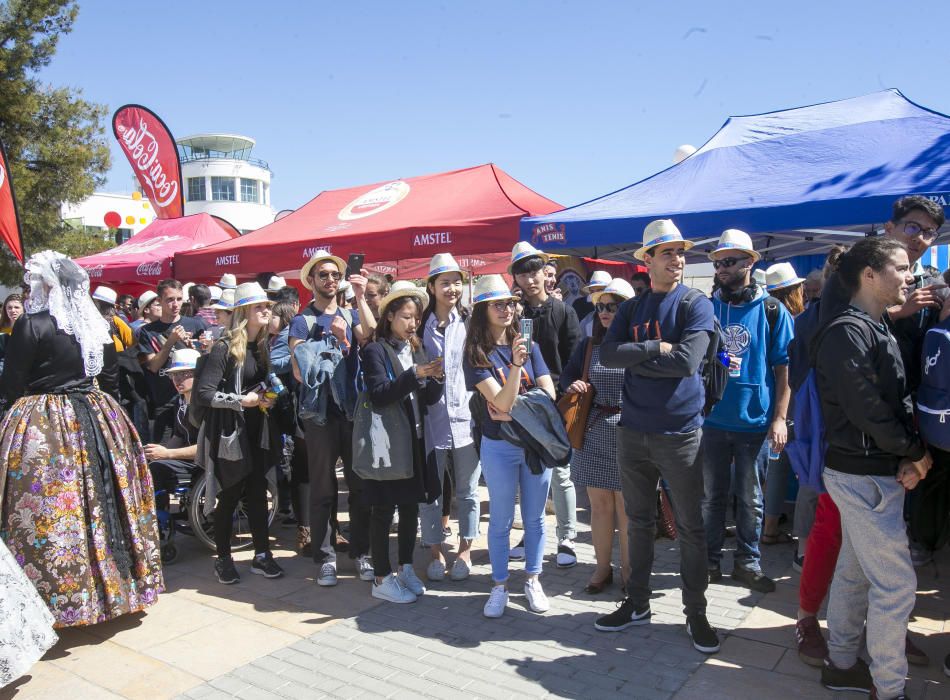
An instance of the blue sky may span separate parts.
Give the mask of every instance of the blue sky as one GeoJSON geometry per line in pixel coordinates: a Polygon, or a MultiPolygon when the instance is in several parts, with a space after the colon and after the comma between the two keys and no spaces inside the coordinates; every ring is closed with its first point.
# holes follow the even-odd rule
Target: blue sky
{"type": "MultiPolygon", "coordinates": [[[[53,84],[82,88],[87,98],[115,108],[130,101],[148,105],[166,121],[176,137],[215,131],[245,134],[257,139],[256,156],[268,161],[273,171],[272,202],[276,209],[297,207],[324,190],[495,162],[526,185],[568,206],[617,189],[670,165],[679,143],[703,144],[729,115],[756,113],[848,97],[896,86],[917,103],[950,113],[944,29],[950,24],[950,2],[888,4],[876,1],[770,2],[494,2],[200,2],[140,3],[84,0],[74,28],[41,78],[53,84]]],[[[131,191],[131,170],[109,133],[114,155],[107,191],[131,191]]]]}

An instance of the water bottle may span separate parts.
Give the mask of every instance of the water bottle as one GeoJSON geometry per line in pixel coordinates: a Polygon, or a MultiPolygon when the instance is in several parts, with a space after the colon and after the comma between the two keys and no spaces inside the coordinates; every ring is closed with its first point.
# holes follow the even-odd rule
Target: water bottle
{"type": "Polygon", "coordinates": [[[281,395],[287,389],[278,376],[272,371],[268,376],[268,383],[270,387],[270,392],[277,396],[281,395]]]}
{"type": "Polygon", "coordinates": [[[770,441],[768,456],[768,460],[773,461],[780,459],[780,453],[775,449],[774,444],[770,441]]]}

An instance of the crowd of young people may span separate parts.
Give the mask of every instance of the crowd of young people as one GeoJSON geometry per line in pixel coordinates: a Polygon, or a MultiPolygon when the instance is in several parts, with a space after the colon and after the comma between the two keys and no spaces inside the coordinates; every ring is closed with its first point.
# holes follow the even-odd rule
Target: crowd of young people
{"type": "MultiPolygon", "coordinates": [[[[686,252],[693,246],[669,219],[650,223],[634,256],[648,269],[628,281],[597,270],[574,306],[561,301],[549,256],[524,241],[513,248],[508,282],[499,274],[471,280],[448,252],[433,256],[424,285],[349,272],[343,259],[320,250],[300,270],[300,281],[313,297],[302,307],[297,289],[275,274],[240,284],[229,274],[211,286],[167,280],[135,300],[103,286],[91,291],[84,271],[57,253],[35,255],[27,266],[31,288],[5,299],[0,325],[6,417],[0,431],[2,538],[60,627],[97,622],[150,605],[162,588],[151,485],[169,482],[181,463],[205,470],[216,541],[215,576],[224,585],[241,581],[230,550],[233,513],[242,498],[255,550],[249,571],[271,579],[284,575],[269,546],[267,475],[281,463],[282,507],[297,528],[297,549],[313,559],[318,586],[338,585],[338,552],[346,551],[374,599],[412,604],[434,583],[466,581],[480,530],[480,480],[488,490],[487,550],[492,574],[483,615],[500,618],[508,607],[511,561],[524,560],[523,590],[529,609],[540,614],[552,607],[541,586],[549,493],[556,521],[556,568],[576,565],[576,485],[588,490],[595,561],[585,592],[597,596],[614,582],[613,542],[619,537],[622,603],[593,626],[607,633],[649,623],[657,503],[668,503],[678,540],[685,627],[696,650],[718,652],[719,636],[706,619],[706,586],[721,579],[727,512],[734,507],[735,543],[730,579],[754,591],[769,593],[776,584],[762,569],[760,546],[793,541],[778,526],[791,471],[787,456],[792,398],[812,369],[829,438],[822,492],[802,484],[795,507],[796,567],[802,570],[798,639],[801,659],[822,667],[822,683],[831,688],[873,691],[881,698],[902,697],[907,661],[928,661],[906,634],[916,585],[904,519],[920,505],[906,498],[934,465],[947,469],[946,453],[928,446],[915,427],[914,408],[926,331],[947,324],[941,285],[925,278],[918,262],[945,220],[941,207],[921,196],[898,200],[883,234],[834,254],[822,274],[802,279],[787,262],[769,266],[760,285],[752,273],[760,257],[747,233],[729,228],[710,253],[717,287],[711,297],[683,285],[686,252]],[[592,394],[582,447],[571,452],[555,400],[592,394]],[[709,362],[722,362],[728,376],[720,399],[710,401],[709,362]],[[348,528],[337,519],[339,461],[348,493],[348,528]],[[448,548],[445,520],[454,499],[458,544],[448,548]],[[430,555],[422,578],[412,566],[417,538],[430,555]],[[816,615],[827,594],[830,641],[825,644],[816,615]],[[870,667],[858,657],[865,627],[870,667]],[[397,561],[390,557],[390,531],[397,531],[397,561]],[[292,398],[275,400],[275,377],[292,398]],[[512,547],[515,521],[520,520],[524,538],[512,547]]],[[[931,383],[928,412],[950,411],[950,388],[931,383]]]]}

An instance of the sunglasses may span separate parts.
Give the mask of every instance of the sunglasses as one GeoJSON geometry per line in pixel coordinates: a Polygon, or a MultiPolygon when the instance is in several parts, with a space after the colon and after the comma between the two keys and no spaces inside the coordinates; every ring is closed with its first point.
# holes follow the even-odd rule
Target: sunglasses
{"type": "Polygon", "coordinates": [[[194,371],[181,371],[179,372],[174,372],[170,373],[173,382],[180,381],[184,381],[188,379],[192,379],[194,376],[194,371]]]}
{"type": "Polygon", "coordinates": [[[919,236],[925,240],[932,241],[937,237],[937,228],[924,228],[915,222],[908,222],[904,224],[903,230],[905,234],[911,237],[919,236]]]}
{"type": "Polygon", "coordinates": [[[339,281],[342,277],[341,272],[321,271],[318,274],[319,279],[324,280],[331,279],[335,281],[339,281]]]}
{"type": "Polygon", "coordinates": [[[717,260],[713,260],[712,263],[713,267],[718,270],[723,267],[733,267],[738,263],[747,259],[747,257],[730,257],[717,260]]]}
{"type": "Polygon", "coordinates": [[[600,313],[606,312],[609,313],[616,313],[621,303],[616,302],[604,303],[598,302],[595,306],[597,312],[600,313]]]}
{"type": "Polygon", "coordinates": [[[516,308],[517,302],[514,300],[507,300],[505,301],[499,301],[491,302],[490,306],[495,310],[502,313],[508,310],[512,310],[516,308]]]}

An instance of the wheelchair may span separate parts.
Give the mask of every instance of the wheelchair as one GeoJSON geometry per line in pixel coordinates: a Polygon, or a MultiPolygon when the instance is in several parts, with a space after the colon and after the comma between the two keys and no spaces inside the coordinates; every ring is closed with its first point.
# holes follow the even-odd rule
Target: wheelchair
{"type": "MultiPolygon", "coordinates": [[[[215,551],[213,515],[205,515],[207,480],[204,469],[192,463],[175,460],[157,460],[149,464],[155,486],[156,510],[159,532],[161,560],[163,564],[171,564],[178,558],[178,549],[174,539],[178,533],[195,537],[210,550],[215,551]]],[[[232,551],[240,551],[253,546],[246,512],[242,500],[238,505],[233,516],[231,544],[232,551]]],[[[278,509],[278,495],[275,487],[268,482],[267,507],[267,517],[268,527],[272,524],[278,509]]]]}

